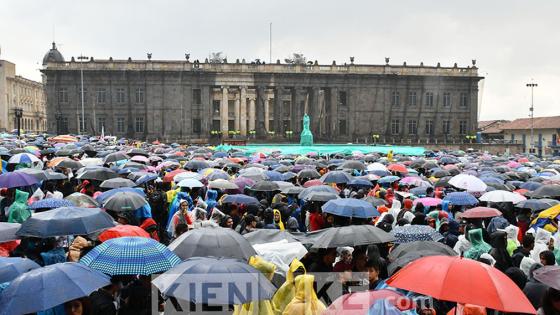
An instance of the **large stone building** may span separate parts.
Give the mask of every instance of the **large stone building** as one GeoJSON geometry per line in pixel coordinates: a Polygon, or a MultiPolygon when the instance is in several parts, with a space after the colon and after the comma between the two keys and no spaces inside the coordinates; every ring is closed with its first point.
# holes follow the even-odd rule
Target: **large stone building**
{"type": "Polygon", "coordinates": [[[47,126],[46,119],[46,98],[42,83],[27,79],[20,76],[16,75],[16,65],[6,60],[0,60],[0,131],[11,131],[17,128],[16,110],[22,109],[21,125],[21,129],[26,132],[41,132],[45,131],[47,126]]]}
{"type": "Polygon", "coordinates": [[[77,133],[81,128],[81,73],[83,73],[85,125],[85,133],[100,133],[102,126],[106,134],[151,140],[156,139],[181,142],[208,141],[213,137],[255,138],[264,141],[298,141],[304,112],[311,116],[311,129],[317,142],[371,141],[374,134],[378,142],[424,143],[438,141],[461,141],[476,132],[478,106],[477,102],[479,77],[476,66],[460,67],[393,65],[373,65],[343,64],[321,65],[317,63],[296,64],[249,62],[238,60],[231,62],[166,61],[144,60],[102,60],[90,58],[82,63],[73,59],[65,61],[57,50],[57,58],[47,58],[42,71],[46,77],[48,128],[53,133],[77,133]]]}

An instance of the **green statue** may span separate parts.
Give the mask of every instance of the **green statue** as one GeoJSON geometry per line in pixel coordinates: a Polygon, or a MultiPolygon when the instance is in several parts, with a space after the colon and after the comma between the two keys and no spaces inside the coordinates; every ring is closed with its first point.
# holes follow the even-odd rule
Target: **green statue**
{"type": "Polygon", "coordinates": [[[303,118],[303,129],[300,136],[300,145],[303,146],[312,146],[313,144],[313,136],[310,130],[310,119],[309,117],[306,113],[303,118]]]}

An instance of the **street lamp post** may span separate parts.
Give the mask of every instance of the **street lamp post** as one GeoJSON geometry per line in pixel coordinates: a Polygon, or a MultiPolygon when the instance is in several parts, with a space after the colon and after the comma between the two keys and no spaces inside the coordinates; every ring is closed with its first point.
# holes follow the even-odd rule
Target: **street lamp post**
{"type": "MultiPolygon", "coordinates": [[[[77,59],[81,61],[80,64],[80,71],[81,91],[81,125],[79,128],[79,132],[80,134],[85,133],[85,121],[84,100],[84,92],[83,71],[83,60],[87,60],[88,58],[82,55],[77,57],[77,59]]],[[[80,123],[80,121],[77,122],[80,123]]]]}
{"type": "Polygon", "coordinates": [[[19,138],[21,135],[21,119],[23,115],[23,109],[19,108],[16,108],[15,111],[15,115],[17,123],[17,134],[19,138]]]}
{"type": "Polygon", "coordinates": [[[534,88],[538,86],[538,84],[533,82],[531,79],[531,83],[527,83],[526,86],[531,88],[531,98],[530,115],[531,121],[530,142],[530,152],[533,153],[534,151],[534,96],[533,98],[534,92],[534,88]]]}

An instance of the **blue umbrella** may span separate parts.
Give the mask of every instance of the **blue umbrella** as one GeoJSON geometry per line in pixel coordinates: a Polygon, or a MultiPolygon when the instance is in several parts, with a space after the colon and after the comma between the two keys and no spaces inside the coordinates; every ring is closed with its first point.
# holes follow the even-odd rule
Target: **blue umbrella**
{"type": "Polygon", "coordinates": [[[97,196],[96,200],[100,203],[104,203],[107,199],[120,192],[129,192],[136,193],[143,197],[146,197],[146,194],[141,190],[136,188],[128,187],[124,187],[120,188],[112,189],[103,193],[98,196],[97,196]]]}
{"type": "Polygon", "coordinates": [[[306,199],[306,197],[312,193],[322,192],[329,193],[336,195],[338,195],[338,192],[333,187],[326,185],[317,185],[319,186],[314,186],[306,188],[301,192],[298,195],[298,199],[306,199]]]}
{"type": "Polygon", "coordinates": [[[228,156],[229,155],[225,152],[218,152],[214,153],[212,157],[213,159],[224,158],[228,156]]]}
{"type": "Polygon", "coordinates": [[[374,208],[372,204],[366,201],[358,199],[350,198],[344,198],[340,199],[334,199],[330,200],[321,207],[323,212],[345,217],[367,218],[371,218],[375,216],[379,216],[379,212],[374,208]]]}
{"type": "Polygon", "coordinates": [[[222,259],[195,257],[189,259],[157,277],[152,283],[166,296],[170,296],[197,304],[226,305],[248,303],[254,301],[271,299],[276,289],[263,273],[244,262],[234,259],[222,259]],[[206,290],[200,289],[206,286],[213,288],[211,294],[206,290]]]}
{"type": "Polygon", "coordinates": [[[150,238],[138,237],[121,237],[109,240],[95,247],[85,256],[79,261],[82,263],[94,269],[110,275],[149,275],[165,271],[180,263],[181,259],[172,252],[164,245],[150,238]]]}
{"type": "Polygon", "coordinates": [[[453,192],[445,196],[444,200],[448,200],[451,204],[461,206],[467,206],[474,205],[478,204],[478,201],[474,196],[467,192],[453,192]]]}
{"type": "Polygon", "coordinates": [[[12,188],[28,186],[33,185],[39,182],[37,178],[31,175],[21,172],[11,172],[0,175],[0,188],[12,188]]]}
{"type": "Polygon", "coordinates": [[[261,203],[256,198],[242,194],[233,194],[231,195],[227,195],[222,199],[222,203],[230,203],[241,204],[250,205],[250,204],[254,205],[258,205],[261,203]]]}
{"type": "Polygon", "coordinates": [[[296,175],[298,174],[291,172],[286,172],[282,174],[282,180],[287,181],[292,179],[298,176],[296,175]]]}
{"type": "Polygon", "coordinates": [[[0,243],[15,240],[17,239],[16,232],[20,229],[21,225],[22,224],[16,223],[0,222],[0,243]]]}
{"type": "Polygon", "coordinates": [[[378,183],[383,184],[393,183],[394,182],[400,180],[400,177],[396,176],[387,176],[380,178],[378,181],[378,183]]]}
{"type": "Polygon", "coordinates": [[[370,171],[366,171],[370,174],[372,174],[383,177],[384,176],[389,176],[392,174],[389,171],[385,170],[368,170],[370,171]]]}
{"type": "Polygon", "coordinates": [[[75,204],[69,200],[53,198],[48,198],[40,200],[39,200],[33,203],[28,207],[33,210],[40,209],[51,209],[63,207],[71,207],[75,206],[75,204]]]}
{"type": "Polygon", "coordinates": [[[366,187],[373,187],[373,184],[369,181],[364,179],[354,178],[356,179],[353,179],[347,184],[351,186],[366,187]]]}
{"type": "Polygon", "coordinates": [[[396,239],[396,243],[408,243],[416,241],[440,241],[443,237],[441,234],[431,227],[427,225],[407,225],[403,226],[397,226],[390,232],[396,239]]]}
{"type": "Polygon", "coordinates": [[[269,181],[282,181],[284,180],[282,174],[282,173],[275,171],[267,171],[266,170],[265,175],[269,181]]]}
{"type": "Polygon", "coordinates": [[[109,277],[97,271],[91,269],[79,263],[68,262],[66,263],[59,263],[40,268],[35,269],[25,273],[14,279],[10,284],[0,295],[0,314],[23,314],[32,313],[49,309],[69,301],[89,295],[94,291],[111,283],[109,277]]]}
{"type": "Polygon", "coordinates": [[[116,224],[111,216],[97,208],[63,207],[39,213],[32,216],[22,223],[20,230],[15,234],[18,236],[23,236],[43,238],[56,236],[77,235],[86,235],[112,227],[116,224]]]}
{"type": "Polygon", "coordinates": [[[500,178],[494,177],[480,177],[480,178],[484,183],[489,184],[503,184],[504,182],[504,180],[500,178]]]}
{"type": "Polygon", "coordinates": [[[27,258],[13,257],[0,257],[0,283],[10,282],[21,274],[40,267],[42,267],[35,262],[27,258]]]}
{"type": "Polygon", "coordinates": [[[151,173],[142,176],[135,181],[135,182],[137,185],[141,185],[147,182],[154,180],[158,178],[158,175],[156,174],[151,173]]]}
{"type": "Polygon", "coordinates": [[[542,183],[532,181],[528,181],[520,185],[519,188],[524,189],[526,189],[530,191],[533,191],[537,189],[543,185],[542,183]]]}
{"type": "Polygon", "coordinates": [[[352,177],[347,173],[343,171],[332,171],[327,173],[321,177],[321,181],[324,183],[334,183],[338,184],[343,183],[347,183],[351,181],[352,177]]]}

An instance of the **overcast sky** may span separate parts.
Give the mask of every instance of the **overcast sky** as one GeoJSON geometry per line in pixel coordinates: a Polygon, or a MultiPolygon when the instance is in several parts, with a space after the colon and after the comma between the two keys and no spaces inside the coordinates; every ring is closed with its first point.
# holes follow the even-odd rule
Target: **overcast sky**
{"type": "Polygon", "coordinates": [[[99,58],[146,59],[146,52],[153,52],[153,59],[183,59],[186,51],[194,58],[204,60],[211,52],[223,51],[230,61],[239,58],[269,60],[269,22],[273,23],[273,60],[285,58],[293,52],[301,52],[309,59],[329,65],[334,59],[339,63],[347,62],[350,55],[355,57],[355,63],[384,64],[384,57],[390,57],[393,64],[434,64],[468,66],[476,58],[480,74],[486,78],[483,84],[480,119],[511,119],[529,116],[530,90],[524,85],[533,78],[538,85],[535,91],[535,116],[560,115],[560,99],[558,91],[560,86],[560,1],[483,0],[455,1],[442,0],[388,1],[272,0],[258,1],[100,0],[80,1],[2,0],[0,6],[0,32],[1,58],[16,62],[19,75],[39,80],[41,60],[54,38],[66,59],[82,54],[99,58]]]}

